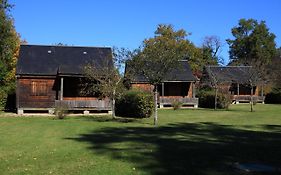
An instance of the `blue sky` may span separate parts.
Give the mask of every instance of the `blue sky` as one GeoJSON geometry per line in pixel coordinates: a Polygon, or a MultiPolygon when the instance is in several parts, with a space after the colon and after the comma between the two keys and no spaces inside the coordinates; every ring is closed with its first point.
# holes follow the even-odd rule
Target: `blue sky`
{"type": "Polygon", "coordinates": [[[16,31],[30,44],[49,44],[62,43],[70,45],[93,46],[111,46],[124,47],[132,49],[137,48],[145,38],[152,37],[158,24],[172,24],[177,29],[184,29],[192,34],[187,38],[199,47],[205,36],[216,35],[224,42],[223,50],[221,56],[228,61],[228,46],[224,39],[232,38],[231,32],[231,28],[237,25],[240,18],[253,18],[259,20],[265,20],[267,25],[273,33],[277,36],[276,40],[277,46],[281,46],[281,0],[97,0],[13,0],[9,1],[15,6],[11,13],[15,20],[16,31]]]}

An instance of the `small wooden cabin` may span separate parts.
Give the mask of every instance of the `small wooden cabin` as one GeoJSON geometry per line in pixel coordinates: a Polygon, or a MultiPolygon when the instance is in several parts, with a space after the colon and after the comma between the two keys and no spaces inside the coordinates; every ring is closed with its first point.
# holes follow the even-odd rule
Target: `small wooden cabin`
{"type": "Polygon", "coordinates": [[[81,92],[81,85],[86,78],[83,76],[84,68],[87,64],[97,63],[101,63],[103,59],[112,59],[112,53],[111,48],[97,47],[87,47],[65,46],[54,46],[32,45],[21,45],[19,57],[16,70],[16,84],[17,110],[18,114],[23,114],[24,111],[37,110],[48,111],[52,114],[56,106],[65,106],[70,110],[83,110],[87,111],[92,110],[111,110],[111,104],[109,99],[98,99],[98,97],[93,95],[86,95],[81,92]]]}
{"type": "MultiPolygon", "coordinates": [[[[158,98],[159,106],[160,108],[164,107],[168,107],[171,106],[174,101],[178,101],[182,103],[184,105],[182,106],[198,108],[198,98],[195,98],[195,83],[197,80],[193,75],[189,65],[187,61],[185,60],[181,60],[178,69],[175,69],[170,72],[167,73],[164,80],[161,84],[158,85],[158,98]]],[[[145,77],[141,75],[134,75],[134,76],[129,79],[131,79],[130,84],[131,84],[131,88],[136,89],[140,89],[146,91],[152,92],[154,88],[152,85],[150,85],[145,77]]],[[[128,69],[127,67],[126,70],[128,69]]]]}
{"type": "Polygon", "coordinates": [[[261,81],[257,81],[258,77],[255,74],[252,67],[250,66],[205,66],[204,73],[203,71],[203,76],[201,79],[201,84],[207,84],[211,86],[210,83],[214,78],[218,83],[219,88],[225,93],[229,93],[231,96],[233,103],[239,104],[237,103],[242,102],[250,102],[251,98],[251,87],[249,83],[251,81],[255,81],[255,85],[256,84],[253,88],[253,96],[255,101],[264,103],[263,87],[263,83],[261,81]]]}

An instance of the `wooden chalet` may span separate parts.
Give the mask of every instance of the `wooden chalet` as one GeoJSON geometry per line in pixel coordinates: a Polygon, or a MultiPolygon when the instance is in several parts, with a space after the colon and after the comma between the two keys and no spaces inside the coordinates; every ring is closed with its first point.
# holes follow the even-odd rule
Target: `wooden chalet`
{"type": "Polygon", "coordinates": [[[255,81],[255,84],[253,88],[253,97],[256,102],[264,102],[263,88],[263,84],[261,81],[257,81],[257,77],[254,72],[251,66],[205,66],[203,76],[201,79],[201,84],[207,84],[211,86],[213,86],[209,84],[214,80],[217,81],[218,87],[219,88],[225,93],[229,93],[231,96],[233,103],[237,104],[241,102],[250,102],[251,100],[251,90],[250,81],[255,81]]]}
{"type": "Polygon", "coordinates": [[[112,59],[112,53],[111,48],[95,47],[58,46],[26,45],[21,45],[19,57],[16,70],[16,82],[17,110],[18,114],[22,114],[26,111],[35,110],[44,110],[52,114],[56,106],[64,106],[71,110],[82,110],[86,111],[93,110],[111,110],[111,104],[109,99],[98,99],[98,97],[93,95],[86,95],[81,92],[81,84],[85,81],[85,77],[83,76],[84,68],[87,64],[97,63],[101,63],[103,59],[112,59]]]}
{"type": "MultiPolygon", "coordinates": [[[[197,108],[198,106],[198,98],[195,98],[195,83],[197,80],[193,75],[188,63],[186,60],[182,60],[180,64],[178,69],[175,69],[168,73],[167,74],[164,80],[161,84],[158,85],[158,98],[159,106],[160,108],[164,107],[168,107],[171,106],[174,101],[178,101],[182,103],[184,108],[185,107],[192,107],[197,108]]],[[[130,80],[131,88],[136,89],[152,92],[154,88],[152,85],[150,85],[145,77],[141,75],[133,75],[135,76],[130,78],[130,80]]]]}

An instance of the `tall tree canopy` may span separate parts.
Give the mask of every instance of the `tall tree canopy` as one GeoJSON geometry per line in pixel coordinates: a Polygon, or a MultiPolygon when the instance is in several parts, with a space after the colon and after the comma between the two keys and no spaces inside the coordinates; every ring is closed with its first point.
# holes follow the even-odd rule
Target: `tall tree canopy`
{"type": "Polygon", "coordinates": [[[230,64],[238,64],[249,65],[257,67],[263,67],[270,63],[271,59],[275,56],[276,51],[275,36],[273,33],[269,32],[269,28],[266,25],[265,21],[258,22],[257,20],[251,19],[245,20],[247,19],[240,19],[238,24],[239,25],[231,29],[234,39],[228,39],[227,42],[230,48],[229,55],[230,53],[230,64]]]}
{"type": "Polygon", "coordinates": [[[1,69],[0,76],[0,88],[3,87],[9,87],[14,85],[15,75],[15,69],[18,53],[19,51],[20,41],[18,33],[15,30],[13,19],[10,15],[9,12],[12,7],[13,6],[9,4],[7,0],[0,0],[0,71],[1,69]]]}

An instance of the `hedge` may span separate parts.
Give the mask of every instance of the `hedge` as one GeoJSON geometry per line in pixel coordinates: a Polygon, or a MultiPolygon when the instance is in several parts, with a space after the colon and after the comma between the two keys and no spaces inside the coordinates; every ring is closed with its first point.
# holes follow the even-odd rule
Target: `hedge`
{"type": "Polygon", "coordinates": [[[140,118],[146,118],[151,116],[153,111],[154,104],[153,103],[153,98],[152,94],[146,92],[138,91],[129,91],[125,93],[116,101],[116,115],[119,116],[123,117],[140,118]]]}
{"type": "Polygon", "coordinates": [[[274,104],[281,104],[281,88],[274,88],[271,92],[266,95],[265,99],[265,103],[274,104]]]}
{"type": "MultiPolygon", "coordinates": [[[[206,108],[214,108],[215,104],[215,91],[211,90],[202,90],[198,92],[197,96],[199,99],[199,107],[206,108]]],[[[220,109],[228,109],[228,108],[231,103],[231,99],[229,94],[218,93],[217,96],[217,108],[220,109]]]]}

